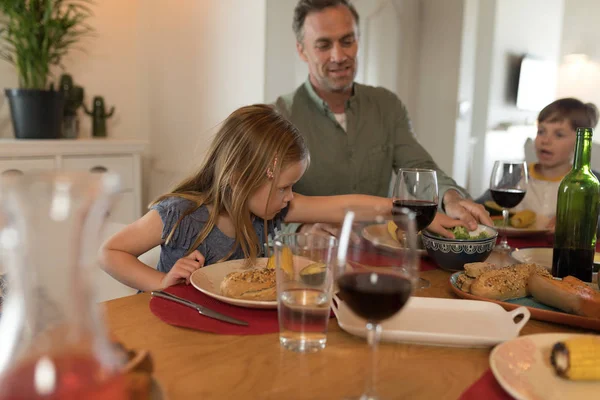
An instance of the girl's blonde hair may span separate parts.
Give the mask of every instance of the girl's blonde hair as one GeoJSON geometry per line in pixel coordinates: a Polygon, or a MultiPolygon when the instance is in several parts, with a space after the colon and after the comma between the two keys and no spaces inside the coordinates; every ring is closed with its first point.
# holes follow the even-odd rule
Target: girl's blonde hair
{"type": "MultiPolygon", "coordinates": [[[[220,214],[225,213],[231,218],[235,229],[235,242],[229,254],[222,259],[228,259],[239,245],[247,259],[254,260],[260,252],[261,244],[252,224],[252,218],[248,204],[249,197],[262,185],[271,178],[270,198],[281,171],[291,164],[309,159],[308,149],[297,128],[269,105],[257,104],[239,108],[228,116],[214,138],[203,162],[198,172],[180,183],[170,192],[157,198],[150,206],[170,197],[178,197],[186,199],[194,203],[179,219],[166,239],[167,244],[184,217],[194,212],[203,205],[210,206],[209,217],[206,223],[186,255],[193,251],[203,242],[214,227],[220,214]]],[[[265,240],[268,233],[267,224],[265,220],[265,240]]],[[[269,207],[267,202],[265,210],[269,207]]]]}

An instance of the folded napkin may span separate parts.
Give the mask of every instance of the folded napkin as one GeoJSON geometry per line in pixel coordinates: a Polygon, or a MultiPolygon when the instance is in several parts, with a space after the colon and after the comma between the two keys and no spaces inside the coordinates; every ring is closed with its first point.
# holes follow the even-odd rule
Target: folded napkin
{"type": "Polygon", "coordinates": [[[234,318],[248,322],[249,326],[241,326],[200,315],[195,309],[162,298],[152,297],[149,304],[151,312],[164,322],[176,326],[214,333],[233,335],[249,335],[274,333],[279,331],[277,310],[252,309],[235,306],[222,302],[204,294],[190,285],[183,284],[166,288],[165,291],[234,318]]]}
{"type": "Polygon", "coordinates": [[[459,400],[479,400],[483,399],[488,400],[509,400],[513,399],[508,393],[504,391],[495,378],[490,369],[488,369],[483,375],[460,396],[459,400]]]}

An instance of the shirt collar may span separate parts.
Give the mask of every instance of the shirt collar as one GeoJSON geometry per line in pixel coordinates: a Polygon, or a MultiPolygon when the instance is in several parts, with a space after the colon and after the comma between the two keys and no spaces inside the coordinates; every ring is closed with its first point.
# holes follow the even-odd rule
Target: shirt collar
{"type": "Polygon", "coordinates": [[[537,163],[530,163],[529,166],[529,176],[537,180],[552,182],[559,182],[563,179],[566,174],[560,177],[552,178],[548,178],[540,174],[536,171],[536,167],[537,163]]]}
{"type": "MultiPolygon", "coordinates": [[[[325,113],[330,113],[331,111],[327,103],[323,99],[319,97],[310,81],[310,77],[308,77],[305,82],[304,85],[310,98],[321,111],[325,113]]],[[[356,104],[357,98],[357,91],[359,91],[359,85],[353,82],[353,92],[351,96],[346,103],[346,109],[352,108],[356,104]]]]}

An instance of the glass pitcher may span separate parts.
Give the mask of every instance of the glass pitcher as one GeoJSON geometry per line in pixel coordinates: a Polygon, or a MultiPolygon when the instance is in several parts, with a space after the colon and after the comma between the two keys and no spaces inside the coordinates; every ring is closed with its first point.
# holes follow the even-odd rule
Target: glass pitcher
{"type": "Polygon", "coordinates": [[[117,372],[124,361],[110,342],[94,296],[92,273],[97,266],[97,252],[100,241],[100,232],[119,187],[119,178],[113,174],[71,173],[36,173],[18,177],[4,177],[0,184],[0,247],[1,261],[7,276],[7,294],[2,306],[0,321],[0,400],[27,399],[123,399],[127,396],[124,380],[117,372]]]}

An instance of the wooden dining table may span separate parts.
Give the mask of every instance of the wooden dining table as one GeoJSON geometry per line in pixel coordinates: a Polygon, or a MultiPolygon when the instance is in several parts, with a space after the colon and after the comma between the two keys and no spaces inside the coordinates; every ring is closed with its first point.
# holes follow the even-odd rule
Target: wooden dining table
{"type": "MultiPolygon", "coordinates": [[[[339,327],[334,317],[329,322],[326,348],[318,353],[304,354],[287,351],[280,346],[277,333],[260,335],[233,336],[212,334],[168,325],[153,315],[149,308],[150,295],[145,293],[104,302],[105,315],[110,331],[128,348],[150,350],[154,363],[154,376],[168,400],[191,399],[337,399],[360,395],[368,372],[371,350],[364,339],[348,334],[339,327]]],[[[456,399],[488,369],[491,348],[472,348],[444,347],[397,343],[381,343],[377,353],[378,365],[377,390],[383,399],[456,399]]],[[[443,298],[456,298],[449,285],[450,272],[437,269],[423,272],[422,277],[431,281],[431,287],[416,292],[416,296],[443,298]]],[[[530,319],[522,329],[521,335],[555,332],[580,333],[584,330],[530,319]]]]}

